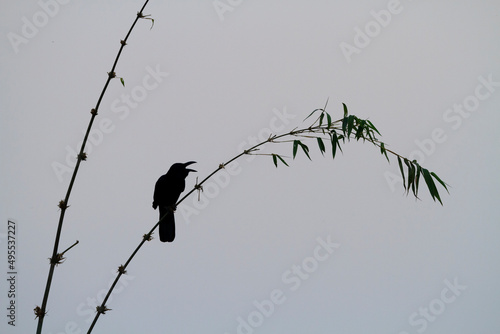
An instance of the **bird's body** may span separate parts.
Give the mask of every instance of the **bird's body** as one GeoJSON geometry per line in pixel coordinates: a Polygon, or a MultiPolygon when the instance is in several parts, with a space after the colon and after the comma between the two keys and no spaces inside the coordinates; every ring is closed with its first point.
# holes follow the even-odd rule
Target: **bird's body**
{"type": "Polygon", "coordinates": [[[175,237],[175,221],[173,212],[180,195],[185,190],[185,179],[189,173],[196,170],[185,168],[189,165],[195,163],[194,160],[186,163],[176,163],[172,165],[167,173],[159,178],[156,183],[153,198],[153,208],[155,209],[159,207],[159,219],[168,214],[160,223],[159,228],[159,233],[160,241],[165,242],[172,242],[175,237]]]}

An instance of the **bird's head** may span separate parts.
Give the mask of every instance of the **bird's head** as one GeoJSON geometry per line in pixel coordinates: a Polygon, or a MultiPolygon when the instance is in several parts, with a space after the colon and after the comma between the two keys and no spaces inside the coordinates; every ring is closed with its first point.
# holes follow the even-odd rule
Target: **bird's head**
{"type": "Polygon", "coordinates": [[[185,178],[186,178],[190,171],[191,172],[196,172],[196,170],[190,169],[186,167],[197,162],[193,161],[188,161],[190,162],[182,163],[176,163],[171,166],[168,172],[168,174],[172,174],[181,176],[185,178]]]}

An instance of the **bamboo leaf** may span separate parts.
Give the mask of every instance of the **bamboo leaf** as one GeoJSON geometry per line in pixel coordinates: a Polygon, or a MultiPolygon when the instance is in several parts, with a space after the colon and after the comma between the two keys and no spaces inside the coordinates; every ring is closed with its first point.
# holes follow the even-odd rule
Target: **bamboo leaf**
{"type": "Polygon", "coordinates": [[[298,147],[298,146],[300,142],[299,140],[294,140],[293,145],[293,158],[295,159],[298,147]]]}
{"type": "Polygon", "coordinates": [[[386,151],[384,143],[381,143],[380,147],[381,151],[381,154],[384,154],[388,162],[390,162],[387,154],[387,151],[386,151]]]}
{"type": "Polygon", "coordinates": [[[276,155],[279,160],[288,167],[290,166],[286,163],[286,162],[280,155],[276,155]]]}
{"type": "Polygon", "coordinates": [[[416,164],[417,168],[416,174],[415,189],[414,194],[416,198],[418,198],[418,194],[419,184],[420,175],[422,174],[422,167],[421,169],[420,165],[416,164]]]}
{"type": "Polygon", "coordinates": [[[317,111],[322,109],[316,109],[312,111],[304,120],[305,121],[306,120],[316,112],[317,111]]]}
{"type": "Polygon", "coordinates": [[[380,132],[378,130],[373,124],[371,121],[367,120],[366,121],[369,125],[370,128],[374,130],[377,134],[381,136],[380,132]]]}
{"type": "Polygon", "coordinates": [[[323,138],[317,137],[317,140],[319,148],[322,154],[323,156],[325,151],[325,146],[322,139],[323,138]]]}
{"type": "Polygon", "coordinates": [[[365,124],[366,124],[364,120],[360,120],[358,127],[355,134],[355,137],[358,141],[361,137],[362,138],[364,139],[363,132],[365,129],[365,124]]]}
{"type": "Polygon", "coordinates": [[[123,86],[125,87],[125,83],[123,78],[121,77],[120,76],[120,80],[123,86]]]}
{"type": "Polygon", "coordinates": [[[333,130],[330,134],[332,146],[332,159],[335,158],[337,146],[342,153],[342,148],[340,144],[340,139],[344,139],[342,135],[336,135],[338,134],[334,131],[333,130]]]}
{"type": "Polygon", "coordinates": [[[283,164],[285,164],[288,168],[289,166],[286,162],[280,155],[272,153],[274,154],[272,154],[273,162],[277,168],[278,167],[277,160],[278,162],[278,158],[283,164]]]}
{"type": "Polygon", "coordinates": [[[342,121],[342,130],[345,135],[347,131],[348,117],[344,117],[342,121]]]}
{"type": "Polygon", "coordinates": [[[319,119],[319,126],[321,126],[324,118],[324,113],[321,113],[319,119]]]}
{"type": "Polygon", "coordinates": [[[307,146],[308,145],[306,145],[299,141],[298,143],[301,147],[304,152],[309,159],[310,161],[311,159],[308,152],[309,152],[309,150],[307,146]]]}
{"type": "MultiPolygon", "coordinates": [[[[338,139],[341,139],[343,143],[345,143],[345,139],[344,135],[338,135],[338,139]]],[[[341,148],[339,143],[339,145],[340,150],[341,148]]]]}
{"type": "Polygon", "coordinates": [[[348,141],[350,139],[350,135],[352,132],[354,126],[354,122],[356,118],[354,115],[349,115],[347,123],[347,137],[348,141]]]}
{"type": "Polygon", "coordinates": [[[423,168],[422,167],[422,172],[426,183],[433,200],[435,201],[436,199],[437,198],[441,205],[443,205],[436,187],[431,175],[427,169],[423,168]]]}
{"type": "Polygon", "coordinates": [[[440,179],[434,172],[429,173],[443,186],[448,193],[449,193],[449,192],[446,185],[448,185],[440,179]]]}
{"type": "Polygon", "coordinates": [[[338,143],[338,139],[337,135],[335,131],[334,131],[330,134],[332,149],[332,159],[334,159],[336,154],[336,150],[338,143]]]}
{"type": "Polygon", "coordinates": [[[404,161],[408,168],[408,178],[407,189],[407,194],[409,193],[410,189],[411,188],[414,193],[415,189],[414,187],[415,187],[414,183],[415,179],[415,169],[413,165],[409,160],[405,159],[404,161]]]}
{"type": "Polygon", "coordinates": [[[403,180],[403,184],[405,191],[406,189],[406,185],[404,172],[401,159],[398,155],[398,163],[400,170],[403,180]]]}
{"type": "MultiPolygon", "coordinates": [[[[369,140],[372,142],[376,141],[375,140],[375,135],[372,129],[370,129],[369,124],[368,126],[365,119],[365,126],[364,130],[366,131],[366,136],[368,136],[369,140]]],[[[367,137],[363,137],[364,141],[366,138],[367,137]]]]}
{"type": "Polygon", "coordinates": [[[343,135],[338,135],[338,137],[339,141],[338,139],[337,142],[338,147],[342,153],[343,153],[341,145],[340,146],[340,139],[342,139],[342,140],[345,144],[344,137],[343,135]]]}
{"type": "Polygon", "coordinates": [[[331,128],[332,123],[331,116],[327,113],[326,112],[327,118],[328,129],[329,128],[331,128]]]}
{"type": "Polygon", "coordinates": [[[347,117],[348,113],[348,111],[347,107],[343,102],[342,105],[343,103],[344,114],[344,118],[347,117]]]}

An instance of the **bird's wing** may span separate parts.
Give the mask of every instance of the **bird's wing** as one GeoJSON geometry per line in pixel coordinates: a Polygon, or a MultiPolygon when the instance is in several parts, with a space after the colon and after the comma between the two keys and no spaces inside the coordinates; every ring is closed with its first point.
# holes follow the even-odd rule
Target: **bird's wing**
{"type": "Polygon", "coordinates": [[[164,190],[167,185],[166,184],[166,175],[162,175],[156,182],[153,196],[153,208],[155,209],[164,201],[163,196],[164,190]]]}

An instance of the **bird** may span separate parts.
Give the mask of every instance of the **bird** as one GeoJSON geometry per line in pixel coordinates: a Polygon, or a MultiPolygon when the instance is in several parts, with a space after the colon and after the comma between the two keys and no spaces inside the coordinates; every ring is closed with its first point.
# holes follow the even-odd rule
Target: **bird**
{"type": "Polygon", "coordinates": [[[167,173],[161,176],[156,182],[153,197],[153,201],[152,205],[153,209],[159,208],[159,215],[160,221],[163,216],[170,212],[159,224],[159,237],[161,242],[172,242],[175,238],[175,221],[173,212],[175,211],[177,202],[181,194],[185,189],[185,180],[189,173],[197,171],[186,167],[197,162],[193,161],[190,161],[185,163],[174,163],[170,168],[167,173]]]}

